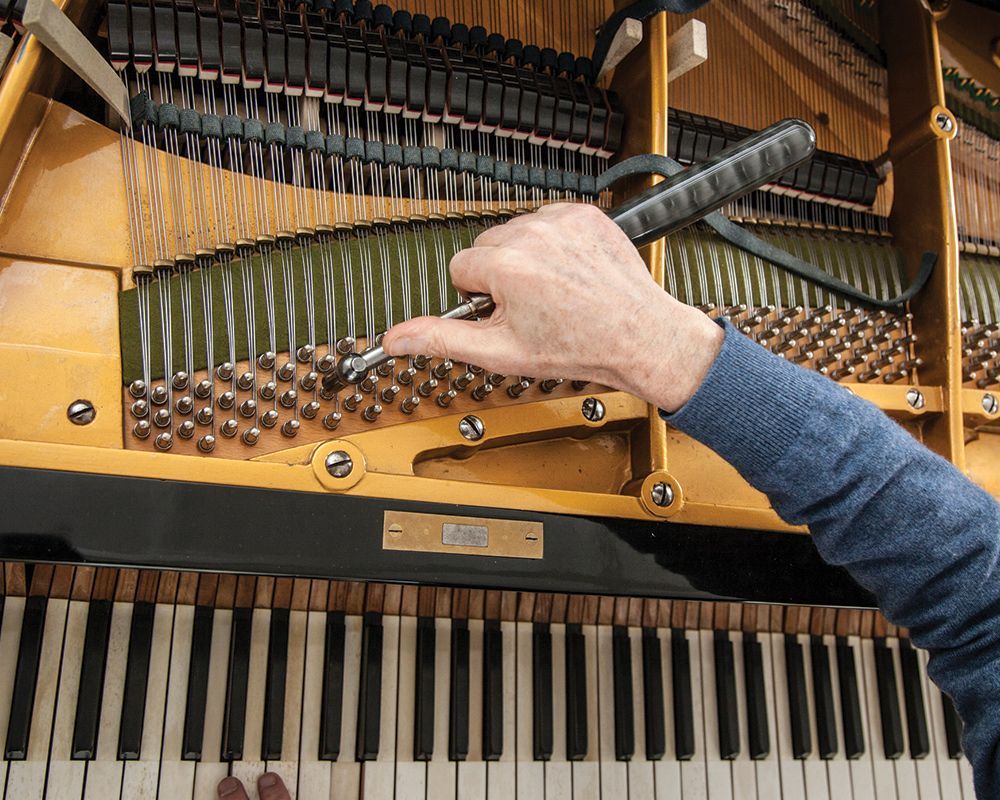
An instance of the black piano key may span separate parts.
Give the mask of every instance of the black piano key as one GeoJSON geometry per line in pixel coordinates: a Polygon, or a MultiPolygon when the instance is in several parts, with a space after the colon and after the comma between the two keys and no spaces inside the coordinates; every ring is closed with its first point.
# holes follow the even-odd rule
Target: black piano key
{"type": "Polygon", "coordinates": [[[679,760],[691,760],[695,754],[693,702],[690,656],[690,646],[682,629],[673,628],[671,632],[671,648],[672,694],[674,717],[675,756],[679,760]]]}
{"type": "Polygon", "coordinates": [[[764,759],[770,754],[770,738],[766,699],[765,680],[761,645],[755,633],[747,632],[743,636],[744,677],[747,707],[748,749],[751,759],[764,759]]]}
{"type": "Polygon", "coordinates": [[[646,756],[647,760],[659,760],[665,755],[665,713],[662,676],[662,659],[659,639],[655,628],[644,627],[642,631],[643,706],[644,710],[646,756]]]}
{"type": "Polygon", "coordinates": [[[793,757],[799,759],[808,757],[812,751],[811,732],[809,722],[808,701],[804,668],[804,655],[801,645],[794,634],[785,634],[785,664],[788,693],[793,757]]]}
{"type": "Polygon", "coordinates": [[[831,674],[828,649],[821,636],[812,636],[810,640],[811,662],[813,681],[814,706],[816,715],[818,756],[824,759],[834,758],[838,751],[838,746],[831,674]]]}
{"type": "Polygon", "coordinates": [[[72,746],[72,759],[93,759],[96,753],[103,687],[112,609],[112,603],[109,599],[91,600],[89,606],[82,658],[72,746]]]}
{"type": "Polygon", "coordinates": [[[280,760],[282,756],[283,736],[289,629],[289,608],[276,608],[271,611],[264,704],[262,736],[262,760],[280,760]]]}
{"type": "Polygon", "coordinates": [[[634,754],[634,717],[632,679],[631,649],[627,627],[615,625],[613,629],[612,638],[615,743],[615,754],[617,760],[630,760],[634,754]]]}
{"type": "Polygon", "coordinates": [[[895,667],[892,652],[886,644],[884,638],[878,637],[874,639],[874,650],[881,725],[885,757],[889,759],[899,758],[903,754],[904,748],[902,726],[897,689],[895,667]]]}
{"type": "Polygon", "coordinates": [[[357,732],[356,741],[356,760],[361,761],[374,760],[378,757],[380,737],[382,657],[383,641],[382,614],[377,612],[366,612],[363,622],[359,689],[357,732]]]}
{"type": "Polygon", "coordinates": [[[118,758],[122,760],[132,760],[140,758],[154,622],[155,606],[152,602],[135,602],[131,620],[121,716],[119,729],[118,758]]]}
{"type": "Polygon", "coordinates": [[[320,720],[319,760],[335,760],[339,757],[342,722],[342,710],[344,687],[345,624],[344,613],[340,611],[329,611],[326,618],[324,650],[324,663],[320,720]]]}
{"type": "Polygon", "coordinates": [[[552,643],[549,623],[534,623],[532,633],[533,753],[534,760],[541,761],[549,760],[553,753],[552,658],[552,643]]]}
{"type": "Polygon", "coordinates": [[[859,689],[853,648],[844,637],[838,637],[836,647],[838,670],[842,724],[844,732],[845,754],[848,759],[856,759],[865,753],[865,745],[859,689]]]}
{"type": "Polygon", "coordinates": [[[740,743],[735,678],[733,646],[726,631],[716,630],[713,637],[719,749],[721,758],[729,760],[736,758],[740,751],[740,743]]]}
{"type": "Polygon", "coordinates": [[[12,692],[5,751],[7,760],[22,760],[26,758],[29,738],[47,604],[47,597],[32,594],[25,601],[14,682],[12,692]]]}
{"type": "Polygon", "coordinates": [[[469,736],[470,644],[468,624],[464,619],[452,620],[450,656],[449,741],[449,759],[453,761],[462,761],[467,758],[469,750],[469,736]]]}
{"type": "Polygon", "coordinates": [[[187,690],[185,716],[182,740],[182,760],[201,760],[208,684],[208,679],[214,618],[214,608],[199,604],[194,610],[187,690]]]}
{"type": "Polygon", "coordinates": [[[567,758],[571,760],[580,760],[586,757],[588,749],[586,650],[585,640],[581,625],[572,623],[566,625],[565,644],[567,758]]]}
{"type": "Polygon", "coordinates": [[[899,640],[901,674],[906,717],[910,756],[914,759],[923,759],[930,753],[929,731],[922,689],[922,678],[918,662],[918,655],[908,639],[903,638],[899,640]]]}
{"type": "Polygon", "coordinates": [[[960,759],[963,754],[962,740],[963,728],[963,723],[951,699],[948,695],[941,693],[943,716],[948,754],[950,759],[960,759]]]}
{"type": "Polygon", "coordinates": [[[433,617],[418,617],[416,632],[414,742],[414,760],[428,760],[433,756],[434,735],[436,631],[433,617]]]}
{"type": "Polygon", "coordinates": [[[497,760],[503,755],[503,647],[502,630],[498,620],[485,620],[483,628],[483,728],[482,735],[484,760],[497,760]]]}
{"type": "Polygon", "coordinates": [[[252,625],[252,608],[236,607],[233,612],[223,736],[222,759],[227,760],[242,760],[243,752],[246,718],[247,692],[252,625]]]}

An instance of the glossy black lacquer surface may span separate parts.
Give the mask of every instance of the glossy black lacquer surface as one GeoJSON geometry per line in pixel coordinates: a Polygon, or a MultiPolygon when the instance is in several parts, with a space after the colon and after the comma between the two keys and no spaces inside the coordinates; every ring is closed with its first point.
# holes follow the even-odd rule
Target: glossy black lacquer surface
{"type": "Polygon", "coordinates": [[[675,523],[581,517],[466,506],[386,500],[55,471],[0,467],[0,496],[4,497],[0,525],[0,559],[81,563],[380,581],[395,581],[547,591],[840,606],[874,606],[873,598],[854,583],[844,570],[823,564],[808,536],[675,523]],[[382,550],[383,511],[387,510],[540,521],[544,526],[544,559],[534,560],[382,550]]]}

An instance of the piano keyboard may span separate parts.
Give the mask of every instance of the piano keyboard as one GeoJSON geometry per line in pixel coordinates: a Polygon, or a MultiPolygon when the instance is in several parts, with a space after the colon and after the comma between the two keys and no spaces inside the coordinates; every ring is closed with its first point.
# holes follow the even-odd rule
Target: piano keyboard
{"type": "Polygon", "coordinates": [[[231,773],[251,785],[263,770],[276,771],[299,800],[337,797],[394,798],[870,798],[973,799],[971,773],[960,747],[960,723],[948,699],[926,678],[926,655],[874,612],[455,589],[242,576],[6,564],[0,630],[0,782],[6,798],[214,798],[217,781],[231,773]]]}

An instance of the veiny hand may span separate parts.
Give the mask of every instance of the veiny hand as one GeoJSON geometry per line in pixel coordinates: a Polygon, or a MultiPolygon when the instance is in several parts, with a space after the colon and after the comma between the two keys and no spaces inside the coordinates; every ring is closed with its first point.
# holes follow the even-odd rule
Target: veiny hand
{"type": "MultiPolygon", "coordinates": [[[[265,772],[257,780],[259,800],[290,800],[290,793],[279,776],[272,772],[265,772]]],[[[217,789],[217,794],[220,800],[248,800],[248,795],[244,786],[237,778],[230,776],[219,782],[217,789]]]]}
{"type": "Polygon", "coordinates": [[[477,322],[420,317],[395,325],[384,335],[383,346],[392,355],[421,354],[471,363],[502,374],[593,381],[637,395],[667,411],[676,411],[694,394],[721,346],[722,330],[700,312],[672,298],[653,282],[640,256],[625,234],[598,208],[583,204],[553,204],[483,232],[471,248],[457,253],[449,264],[453,283],[461,292],[491,294],[497,307],[489,319],[477,322]]]}

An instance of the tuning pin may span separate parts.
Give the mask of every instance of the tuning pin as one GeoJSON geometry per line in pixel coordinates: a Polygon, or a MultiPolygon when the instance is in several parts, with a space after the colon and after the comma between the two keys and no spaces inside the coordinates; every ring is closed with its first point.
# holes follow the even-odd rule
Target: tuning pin
{"type": "Polygon", "coordinates": [[[211,380],[204,379],[195,386],[195,396],[201,399],[208,398],[211,394],[213,387],[211,380]]]}
{"type": "Polygon", "coordinates": [[[416,373],[416,369],[413,367],[408,367],[397,374],[397,382],[402,385],[407,386],[411,385],[414,377],[416,373]]]}
{"type": "Polygon", "coordinates": [[[140,418],[147,416],[149,410],[147,401],[143,399],[139,399],[131,404],[131,412],[135,417],[140,418]]]}
{"type": "Polygon", "coordinates": [[[235,402],[235,395],[230,389],[218,396],[217,403],[219,407],[225,410],[231,409],[235,402]]]}
{"type": "Polygon", "coordinates": [[[171,434],[168,432],[162,432],[156,436],[154,442],[156,448],[162,451],[168,451],[172,446],[173,440],[171,434]]]}
{"type": "Polygon", "coordinates": [[[214,418],[214,410],[209,406],[200,408],[196,415],[196,419],[199,424],[206,425],[211,424],[214,418]]]}
{"type": "Polygon", "coordinates": [[[434,378],[429,378],[418,386],[417,391],[423,397],[429,397],[438,385],[438,381],[434,378]]]}
{"type": "Polygon", "coordinates": [[[488,374],[486,379],[487,383],[491,384],[495,387],[498,387],[503,384],[507,376],[496,372],[488,374]]]}
{"type": "Polygon", "coordinates": [[[146,392],[146,385],[144,381],[140,379],[135,379],[129,386],[129,391],[133,398],[141,398],[145,396],[146,392]]]}
{"type": "Polygon", "coordinates": [[[276,356],[274,352],[270,351],[266,351],[258,356],[257,363],[260,368],[266,370],[272,370],[276,362],[276,356]]]}
{"type": "Polygon", "coordinates": [[[320,403],[314,400],[304,404],[301,408],[301,415],[308,419],[314,419],[317,415],[320,408],[320,403]]]}
{"type": "Polygon", "coordinates": [[[430,357],[423,355],[415,355],[412,360],[413,367],[417,370],[423,370],[427,368],[430,361],[430,357]]]}
{"type": "Polygon", "coordinates": [[[362,415],[365,420],[369,422],[374,422],[382,412],[382,406],[376,403],[370,405],[365,408],[362,415]]]}
{"type": "Polygon", "coordinates": [[[477,401],[485,400],[492,392],[494,388],[492,384],[488,383],[484,383],[477,386],[471,393],[472,398],[477,401]]]}
{"type": "Polygon", "coordinates": [[[273,428],[276,423],[277,423],[279,416],[278,412],[274,409],[270,409],[263,413],[260,418],[260,424],[267,428],[273,428]]]}
{"type": "Polygon", "coordinates": [[[518,382],[507,387],[507,392],[508,396],[514,399],[518,398],[531,386],[531,382],[527,379],[523,379],[518,382]]]}
{"type": "Polygon", "coordinates": [[[396,385],[391,385],[382,389],[380,394],[381,400],[385,403],[390,404],[394,402],[395,398],[400,391],[400,387],[396,385]]]}
{"type": "Polygon", "coordinates": [[[259,428],[255,427],[251,427],[243,431],[242,437],[241,437],[244,443],[251,446],[256,444],[258,442],[261,432],[259,428]]]}
{"type": "Polygon", "coordinates": [[[277,371],[277,377],[282,381],[286,382],[291,381],[295,374],[295,365],[291,362],[285,362],[277,371]]]}
{"type": "Polygon", "coordinates": [[[195,425],[193,421],[189,420],[186,420],[177,427],[177,432],[180,437],[184,439],[189,439],[192,437],[195,430],[195,425]]]}
{"type": "Polygon", "coordinates": [[[213,451],[215,446],[215,438],[212,434],[207,434],[198,440],[198,449],[206,453],[213,451]]]}
{"type": "Polygon", "coordinates": [[[316,366],[318,371],[322,373],[330,372],[336,365],[336,359],[333,355],[328,353],[321,357],[317,362],[316,366]]]}
{"type": "Polygon", "coordinates": [[[256,401],[251,398],[248,398],[241,403],[239,409],[242,416],[249,418],[255,416],[257,409],[256,401]]]}
{"type": "Polygon", "coordinates": [[[395,366],[396,362],[394,358],[390,358],[384,363],[379,365],[376,369],[377,374],[382,377],[387,377],[391,375],[395,366]]]}
{"type": "Polygon", "coordinates": [[[894,383],[907,377],[908,373],[905,369],[901,369],[882,374],[882,382],[889,384],[894,383]]]}
{"type": "Polygon", "coordinates": [[[456,397],[458,393],[453,389],[449,389],[441,393],[440,393],[436,399],[438,405],[443,408],[447,408],[456,397]]]}
{"type": "Polygon", "coordinates": [[[454,366],[453,361],[446,359],[433,367],[432,373],[435,378],[442,380],[446,378],[452,370],[454,366]]]}
{"type": "Polygon", "coordinates": [[[458,391],[464,391],[475,379],[475,375],[471,372],[466,372],[453,381],[453,387],[458,391]]]}
{"type": "Polygon", "coordinates": [[[231,438],[235,436],[238,430],[238,424],[236,419],[229,418],[224,421],[220,427],[222,434],[228,438],[231,438]]]}
{"type": "Polygon", "coordinates": [[[337,352],[342,355],[347,355],[355,351],[356,341],[353,337],[344,337],[337,342],[336,347],[337,352]]]}
{"type": "Polygon", "coordinates": [[[156,426],[162,428],[168,427],[170,424],[171,418],[169,410],[162,408],[156,411],[153,416],[153,421],[156,426]]]}
{"type": "Polygon", "coordinates": [[[471,364],[467,364],[467,371],[472,374],[476,376],[480,375],[485,371],[482,367],[475,365],[471,364]]]}
{"type": "Polygon", "coordinates": [[[192,397],[184,395],[175,402],[175,410],[182,415],[188,415],[192,412],[194,404],[192,397]]]}
{"type": "Polygon", "coordinates": [[[300,426],[299,420],[292,418],[294,419],[288,419],[282,426],[281,430],[283,435],[287,437],[294,437],[298,433],[300,426]]]}
{"type": "Polygon", "coordinates": [[[357,393],[349,396],[343,400],[342,405],[344,409],[350,412],[355,412],[363,398],[361,394],[357,393]]]}
{"type": "Polygon", "coordinates": [[[297,393],[295,389],[288,389],[280,396],[279,401],[283,407],[290,408],[294,406],[297,400],[297,393]]]}
{"type": "Polygon", "coordinates": [[[300,346],[296,352],[296,356],[299,362],[306,363],[311,362],[315,353],[315,347],[311,344],[307,344],[300,346]]]}
{"type": "Polygon", "coordinates": [[[158,385],[152,390],[151,397],[152,402],[157,405],[161,405],[166,402],[168,395],[166,388],[162,385],[158,385]]]}
{"type": "Polygon", "coordinates": [[[359,386],[360,391],[364,393],[373,393],[377,387],[377,379],[371,375],[367,375],[361,382],[359,386]]]}
{"type": "Polygon", "coordinates": [[[831,372],[830,377],[835,380],[841,380],[855,373],[855,366],[844,366],[831,372]]]}
{"type": "Polygon", "coordinates": [[[188,384],[188,373],[184,371],[179,371],[172,376],[172,384],[175,389],[180,391],[186,388],[188,384]]]}
{"type": "Polygon", "coordinates": [[[571,382],[571,386],[574,391],[581,391],[589,385],[589,381],[581,381],[577,380],[571,382]]]}
{"type": "Polygon", "coordinates": [[[237,380],[237,385],[240,390],[247,391],[252,390],[254,383],[254,376],[252,372],[248,371],[242,373],[237,380]]]}
{"type": "Polygon", "coordinates": [[[225,381],[231,380],[235,372],[235,369],[232,363],[227,361],[219,365],[216,370],[216,373],[219,379],[225,381]]]}
{"type": "Polygon", "coordinates": [[[262,400],[269,401],[273,400],[275,396],[277,387],[275,381],[268,381],[258,388],[258,394],[262,400]]]}
{"type": "Polygon", "coordinates": [[[142,419],[135,424],[133,428],[133,435],[140,439],[146,439],[149,435],[151,427],[148,420],[142,419]]]}
{"type": "Polygon", "coordinates": [[[552,392],[557,387],[563,383],[563,379],[545,379],[539,383],[539,387],[543,392],[548,393],[552,392]]]}
{"type": "Polygon", "coordinates": [[[306,391],[312,391],[316,386],[318,379],[318,372],[310,371],[301,377],[299,383],[301,388],[306,391]]]}
{"type": "Polygon", "coordinates": [[[337,392],[333,389],[328,389],[322,386],[319,390],[319,398],[325,401],[329,401],[333,400],[336,396],[337,392]]]}
{"type": "Polygon", "coordinates": [[[858,382],[865,383],[869,382],[881,376],[881,370],[877,368],[872,368],[870,369],[855,375],[858,382]]]}
{"type": "Polygon", "coordinates": [[[323,426],[328,430],[335,430],[340,424],[342,417],[341,412],[333,411],[326,415],[323,420],[323,426]]]}
{"type": "Polygon", "coordinates": [[[420,401],[419,397],[415,396],[411,396],[404,399],[400,406],[401,411],[406,414],[412,414],[418,406],[420,401]]]}

